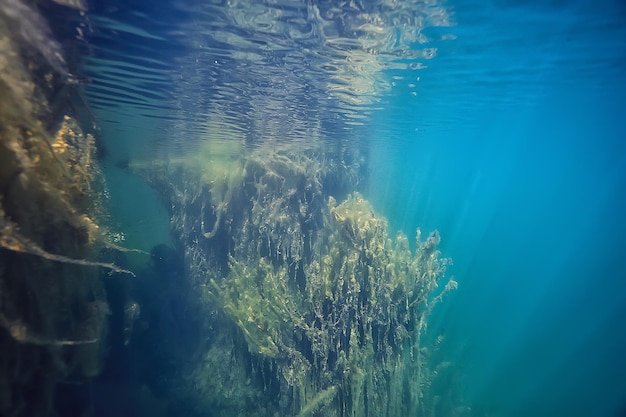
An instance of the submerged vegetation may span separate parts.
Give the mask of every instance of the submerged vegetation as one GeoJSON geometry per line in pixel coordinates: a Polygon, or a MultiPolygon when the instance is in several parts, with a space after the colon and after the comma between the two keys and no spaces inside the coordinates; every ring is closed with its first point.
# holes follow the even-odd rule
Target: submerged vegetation
{"type": "Polygon", "coordinates": [[[82,129],[78,121],[78,112],[72,112],[78,89],[70,74],[59,44],[54,41],[43,17],[33,8],[17,0],[0,2],[0,353],[0,416],[46,416],[53,407],[56,384],[68,377],[91,378],[100,373],[109,309],[99,267],[108,272],[128,272],[110,263],[97,261],[98,249],[108,245],[101,229],[93,219],[100,209],[95,188],[98,171],[94,158],[94,137],[82,129]]]}
{"type": "MultiPolygon", "coordinates": [[[[457,287],[454,280],[441,283],[450,260],[439,256],[437,231],[424,238],[418,229],[414,249],[402,232],[391,240],[386,222],[358,191],[367,169],[365,151],[351,145],[309,143],[306,148],[268,143],[247,151],[235,141],[209,141],[193,156],[143,164],[132,162],[127,165],[154,185],[170,210],[172,234],[184,261],[184,273],[161,271],[160,281],[146,273],[139,280],[144,292],[144,306],[126,297],[129,285],[106,285],[103,279],[117,273],[134,276],[128,269],[98,259],[102,248],[125,251],[108,242],[97,218],[104,210],[98,197],[101,177],[95,159],[95,138],[82,127],[79,107],[84,106],[77,83],[41,15],[24,1],[10,0],[0,3],[0,353],[0,416],[54,415],[59,383],[84,385],[102,372],[108,333],[117,332],[117,352],[127,348],[148,358],[168,358],[185,371],[163,372],[173,382],[145,382],[152,391],[160,384],[167,403],[189,415],[272,417],[276,416],[383,417],[432,414],[437,398],[427,395],[435,373],[422,338],[428,315],[445,294],[457,287]],[[195,355],[181,356],[190,349],[172,342],[174,332],[188,342],[195,342],[195,355]],[[144,309],[154,322],[141,321],[144,309]],[[150,344],[141,353],[133,344],[150,344]],[[134,326],[144,333],[131,338],[134,326]]],[[[153,261],[165,265],[164,258],[179,259],[159,245],[153,251],[153,261]]],[[[81,410],[81,416],[95,413],[91,402],[81,410]]],[[[57,1],[82,9],[82,1],[57,1]]]]}
{"type": "Polygon", "coordinates": [[[188,380],[186,397],[198,410],[217,410],[215,415],[266,416],[381,416],[424,415],[433,402],[425,397],[432,376],[425,362],[426,351],[420,342],[428,314],[443,295],[457,286],[451,279],[434,295],[449,262],[438,253],[439,235],[435,232],[423,240],[418,229],[415,251],[411,251],[408,239],[400,232],[393,241],[388,235],[387,223],[355,189],[362,161],[356,149],[334,149],[330,152],[306,150],[266,150],[262,147],[251,152],[221,153],[213,146],[212,152],[166,164],[136,167],[160,190],[171,208],[173,232],[184,252],[191,283],[190,297],[198,315],[205,318],[206,334],[188,380]]]}

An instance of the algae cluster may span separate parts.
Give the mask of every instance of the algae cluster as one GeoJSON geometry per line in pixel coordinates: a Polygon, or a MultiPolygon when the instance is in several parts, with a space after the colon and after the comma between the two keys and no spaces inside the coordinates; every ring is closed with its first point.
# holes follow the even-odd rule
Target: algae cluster
{"type": "MultiPolygon", "coordinates": [[[[146,164],[130,164],[157,188],[170,209],[172,232],[185,259],[185,314],[172,315],[172,320],[191,320],[196,338],[196,354],[188,358],[176,391],[171,394],[189,415],[244,416],[385,416],[426,415],[426,392],[433,375],[424,361],[426,351],[420,340],[429,312],[456,283],[451,280],[436,292],[449,260],[440,258],[436,232],[423,240],[418,232],[414,251],[402,233],[390,240],[386,222],[357,191],[366,166],[363,150],[352,146],[314,144],[306,149],[294,149],[269,142],[249,151],[233,141],[210,142],[193,157],[146,164]]],[[[111,247],[95,217],[103,210],[98,205],[97,165],[94,160],[95,139],[79,124],[80,89],[44,19],[32,4],[18,0],[0,1],[0,353],[0,416],[50,415],[55,399],[55,387],[61,382],[81,384],[100,373],[110,311],[102,276],[130,272],[97,259],[100,248],[111,247]]],[[[124,346],[131,344],[131,333],[140,312],[139,303],[124,304],[122,338],[124,346]]],[[[84,8],[82,1],[63,1],[56,2],[84,8]]],[[[172,335],[155,331],[152,340],[172,335]]],[[[76,23],[72,17],[58,25],[76,23]]]]}
{"type": "Polygon", "coordinates": [[[386,220],[375,213],[363,196],[354,191],[363,159],[354,148],[324,150],[269,150],[263,147],[232,154],[218,162],[201,156],[138,168],[162,194],[172,213],[172,231],[184,253],[191,285],[190,296],[194,314],[205,318],[205,334],[190,368],[183,395],[200,415],[208,410],[218,416],[388,416],[425,415],[424,393],[433,377],[424,363],[425,350],[419,342],[429,313],[444,294],[457,286],[452,279],[436,292],[450,260],[440,257],[436,231],[423,240],[418,230],[415,251],[411,250],[407,237],[400,233],[390,240],[386,220]]]}
{"type": "Polygon", "coordinates": [[[17,0],[0,1],[0,353],[0,416],[47,415],[53,407],[56,385],[66,378],[92,378],[100,372],[109,310],[99,268],[103,267],[110,272],[127,272],[112,264],[97,261],[98,249],[105,243],[102,231],[93,219],[99,208],[93,196],[98,193],[93,189],[98,172],[94,159],[94,137],[82,129],[71,104],[80,90],[71,77],[59,43],[54,41],[47,23],[35,7],[17,0]]]}

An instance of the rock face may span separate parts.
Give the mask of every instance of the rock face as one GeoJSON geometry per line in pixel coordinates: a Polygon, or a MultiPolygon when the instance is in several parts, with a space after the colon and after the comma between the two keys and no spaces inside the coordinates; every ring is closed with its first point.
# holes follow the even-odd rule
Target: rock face
{"type": "Polygon", "coordinates": [[[0,3],[0,353],[0,416],[47,415],[53,403],[55,383],[69,376],[89,379],[100,372],[102,344],[109,312],[97,265],[118,270],[114,265],[88,261],[95,257],[94,248],[102,236],[91,215],[97,211],[92,202],[95,167],[93,159],[94,138],[84,133],[76,119],[68,113],[77,86],[72,85],[60,47],[52,38],[45,20],[35,9],[18,0],[7,0],[0,3]]]}
{"type": "Polygon", "coordinates": [[[437,297],[431,297],[450,260],[439,258],[437,232],[422,241],[418,232],[415,252],[410,250],[408,239],[400,233],[393,241],[388,237],[387,224],[355,189],[360,167],[341,162],[361,160],[338,151],[255,150],[219,161],[197,157],[141,168],[171,207],[173,233],[184,252],[190,283],[190,304],[195,306],[194,314],[205,318],[205,339],[193,361],[185,397],[195,410],[211,410],[216,415],[265,416],[385,416],[414,415],[425,408],[421,397],[431,380],[419,342],[429,310],[457,283],[451,280],[437,297]]]}

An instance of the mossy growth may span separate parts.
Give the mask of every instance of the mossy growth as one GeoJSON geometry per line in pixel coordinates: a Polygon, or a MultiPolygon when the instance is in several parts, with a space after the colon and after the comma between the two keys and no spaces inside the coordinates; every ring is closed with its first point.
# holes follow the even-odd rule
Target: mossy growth
{"type": "MultiPolygon", "coordinates": [[[[189,292],[216,337],[201,346],[189,383],[204,408],[218,411],[217,415],[267,416],[382,416],[417,415],[424,407],[422,397],[430,379],[420,342],[428,314],[445,293],[457,287],[452,279],[437,293],[437,289],[450,261],[440,257],[436,231],[423,240],[418,230],[415,251],[411,251],[408,239],[402,233],[390,240],[386,222],[358,192],[351,192],[340,204],[325,191],[326,178],[348,177],[359,168],[325,161],[344,157],[342,153],[255,150],[238,157],[233,173],[209,181],[196,164],[175,163],[155,165],[149,173],[152,182],[169,200],[172,213],[172,228],[184,251],[193,288],[189,292]],[[240,385],[239,394],[230,394],[208,387],[240,385]],[[217,219],[221,219],[215,233],[205,234],[203,224],[217,219]],[[231,364],[223,373],[215,363],[231,364]]],[[[355,163],[363,159],[352,156],[348,159],[355,163]]]]}
{"type": "Polygon", "coordinates": [[[51,37],[44,18],[29,3],[16,1],[0,3],[0,353],[0,416],[50,415],[56,384],[65,378],[92,378],[100,372],[109,311],[102,282],[100,266],[107,272],[127,272],[114,265],[97,261],[98,249],[107,244],[101,229],[94,220],[99,211],[93,197],[97,194],[92,188],[98,173],[94,159],[94,138],[82,130],[76,118],[66,115],[77,87],[69,87],[69,77],[60,46],[51,37]]]}

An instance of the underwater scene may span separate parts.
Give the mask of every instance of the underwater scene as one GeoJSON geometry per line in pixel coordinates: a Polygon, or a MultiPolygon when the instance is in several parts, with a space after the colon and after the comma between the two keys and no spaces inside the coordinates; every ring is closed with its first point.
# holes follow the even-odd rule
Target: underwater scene
{"type": "Polygon", "coordinates": [[[0,0],[0,417],[78,417],[626,417],[626,3],[621,0],[152,0],[0,0]]]}

